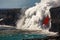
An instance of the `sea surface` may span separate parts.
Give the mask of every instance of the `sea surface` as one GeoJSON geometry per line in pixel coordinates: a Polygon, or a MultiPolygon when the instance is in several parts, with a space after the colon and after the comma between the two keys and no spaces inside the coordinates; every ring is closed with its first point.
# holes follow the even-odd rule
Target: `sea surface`
{"type": "Polygon", "coordinates": [[[46,35],[34,34],[24,34],[20,33],[22,34],[18,33],[16,34],[8,34],[4,35],[6,34],[2,35],[0,33],[0,40],[18,40],[29,39],[38,38],[36,39],[40,38],[38,39],[42,38],[45,38],[46,36],[46,35]]]}

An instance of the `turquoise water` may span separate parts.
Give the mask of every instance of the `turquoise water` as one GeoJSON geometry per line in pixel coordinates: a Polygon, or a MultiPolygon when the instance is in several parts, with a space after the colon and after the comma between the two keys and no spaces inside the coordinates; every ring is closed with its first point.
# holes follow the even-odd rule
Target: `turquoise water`
{"type": "Polygon", "coordinates": [[[46,36],[45,35],[35,34],[13,34],[1,35],[0,33],[0,40],[20,40],[27,39],[38,38],[45,38],[46,36]]]}

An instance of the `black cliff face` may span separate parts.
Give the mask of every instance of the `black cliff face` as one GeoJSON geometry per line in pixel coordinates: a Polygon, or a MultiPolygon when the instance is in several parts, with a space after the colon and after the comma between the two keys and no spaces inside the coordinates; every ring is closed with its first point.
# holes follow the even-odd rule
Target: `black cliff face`
{"type": "Polygon", "coordinates": [[[50,31],[59,32],[60,32],[60,7],[55,7],[57,8],[52,8],[50,9],[51,17],[51,24],[52,22],[51,27],[50,31]]]}
{"type": "Polygon", "coordinates": [[[18,18],[18,13],[20,16],[21,12],[20,14],[21,7],[20,9],[0,9],[0,19],[4,18],[2,19],[4,20],[0,21],[0,25],[7,25],[16,26],[16,22],[18,18]]]}

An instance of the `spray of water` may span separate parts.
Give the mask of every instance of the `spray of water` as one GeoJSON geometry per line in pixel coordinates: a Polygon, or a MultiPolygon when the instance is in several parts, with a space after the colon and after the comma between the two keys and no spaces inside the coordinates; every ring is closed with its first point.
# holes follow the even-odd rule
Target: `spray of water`
{"type": "MultiPolygon", "coordinates": [[[[51,32],[49,32],[49,30],[51,26],[51,23],[50,22],[51,20],[49,22],[49,27],[45,29],[44,28],[42,28],[43,25],[42,25],[42,21],[44,17],[46,17],[48,15],[49,18],[52,18],[50,17],[50,13],[49,10],[51,7],[57,7],[57,6],[60,6],[59,2],[60,3],[60,1],[59,0],[41,0],[41,2],[40,3],[36,3],[36,5],[30,8],[29,8],[25,11],[25,16],[23,16],[21,20],[18,20],[18,22],[17,22],[17,29],[22,29],[22,30],[42,30],[42,32],[41,33],[48,34],[48,33],[54,34],[53,32],[51,33],[51,32]]],[[[57,34],[55,33],[55,34],[57,34]]]]}

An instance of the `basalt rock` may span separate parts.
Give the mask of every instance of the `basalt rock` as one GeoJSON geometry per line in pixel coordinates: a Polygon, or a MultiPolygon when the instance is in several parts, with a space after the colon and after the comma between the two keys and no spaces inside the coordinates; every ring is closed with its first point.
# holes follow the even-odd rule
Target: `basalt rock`
{"type": "Polygon", "coordinates": [[[60,32],[60,7],[55,7],[57,8],[52,8],[50,9],[51,17],[51,27],[50,31],[59,32],[60,32]]]}

